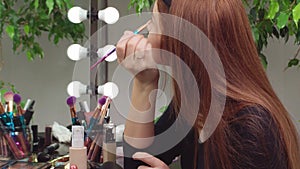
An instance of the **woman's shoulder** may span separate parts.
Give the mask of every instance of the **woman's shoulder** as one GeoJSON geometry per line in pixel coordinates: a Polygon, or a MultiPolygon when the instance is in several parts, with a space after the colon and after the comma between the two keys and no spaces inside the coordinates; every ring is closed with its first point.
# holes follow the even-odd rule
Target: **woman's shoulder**
{"type": "Polygon", "coordinates": [[[240,161],[247,161],[248,157],[253,157],[250,162],[259,166],[270,166],[270,168],[286,168],[286,155],[284,151],[284,147],[282,143],[281,137],[280,130],[276,122],[271,113],[266,109],[261,106],[253,106],[247,106],[241,109],[236,113],[234,118],[229,122],[230,132],[231,137],[230,141],[236,152],[242,152],[239,156],[240,161]]]}
{"type": "Polygon", "coordinates": [[[249,105],[251,106],[246,106],[237,111],[234,116],[231,120],[230,122],[233,124],[238,124],[242,126],[247,126],[251,128],[269,128],[271,124],[272,125],[276,125],[273,117],[269,111],[265,108],[259,105],[249,105]]]}

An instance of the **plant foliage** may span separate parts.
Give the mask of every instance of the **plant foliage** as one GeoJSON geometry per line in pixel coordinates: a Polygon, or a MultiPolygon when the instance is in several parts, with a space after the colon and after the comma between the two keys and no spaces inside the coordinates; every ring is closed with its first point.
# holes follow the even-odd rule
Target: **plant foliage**
{"type": "Polygon", "coordinates": [[[67,10],[73,6],[71,0],[24,0],[20,1],[16,0],[3,0],[0,3],[0,39],[5,32],[12,41],[13,45],[13,51],[19,53],[24,52],[29,60],[34,60],[37,56],[43,59],[44,55],[43,50],[37,40],[44,32],[48,34],[48,40],[57,44],[62,39],[68,39],[74,42],[82,41],[85,36],[85,29],[83,24],[72,24],[67,18],[67,10]]]}

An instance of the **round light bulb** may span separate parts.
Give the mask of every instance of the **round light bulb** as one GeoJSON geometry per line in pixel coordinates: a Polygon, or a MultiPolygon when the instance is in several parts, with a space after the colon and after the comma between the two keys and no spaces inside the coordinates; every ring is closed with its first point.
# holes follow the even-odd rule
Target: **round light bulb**
{"type": "Polygon", "coordinates": [[[74,82],[69,83],[67,89],[67,91],[70,96],[74,96],[74,97],[78,98],[83,94],[87,94],[87,92],[88,86],[81,83],[82,82],[76,81],[72,81],[74,82]]]}
{"type": "Polygon", "coordinates": [[[105,85],[98,86],[97,90],[98,94],[102,94],[102,95],[110,97],[112,99],[116,97],[118,95],[119,91],[119,90],[116,84],[112,82],[108,82],[104,84],[105,85]]]}
{"type": "Polygon", "coordinates": [[[113,7],[107,7],[106,9],[102,10],[101,9],[98,13],[98,17],[101,21],[102,20],[108,24],[113,24],[117,22],[119,18],[119,13],[117,9],[113,7]]]}
{"type": "Polygon", "coordinates": [[[80,23],[85,20],[87,19],[88,15],[88,11],[76,6],[77,7],[72,7],[68,12],[68,17],[69,21],[71,21],[73,23],[80,23]]]}
{"type": "Polygon", "coordinates": [[[80,60],[81,59],[86,58],[88,55],[88,49],[81,46],[82,45],[77,44],[73,44],[69,46],[67,50],[67,54],[70,59],[76,61],[80,60]]]}
{"type": "MultiPolygon", "coordinates": [[[[106,55],[110,52],[115,49],[115,46],[113,45],[106,45],[105,47],[98,49],[97,54],[99,55],[97,56],[101,58],[106,55]]],[[[117,56],[116,51],[114,52],[108,56],[105,60],[108,62],[112,62],[116,60],[117,58],[117,56]]]]}

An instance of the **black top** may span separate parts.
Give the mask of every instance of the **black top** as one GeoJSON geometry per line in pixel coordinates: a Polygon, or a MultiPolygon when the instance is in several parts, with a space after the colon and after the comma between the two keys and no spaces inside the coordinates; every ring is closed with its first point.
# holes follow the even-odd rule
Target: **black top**
{"type": "MultiPolygon", "coordinates": [[[[238,112],[236,118],[240,118],[229,124],[231,129],[237,134],[236,137],[240,138],[240,144],[232,144],[240,155],[238,159],[234,164],[234,169],[238,168],[245,169],[284,169],[288,168],[287,163],[286,154],[280,142],[280,138],[279,133],[276,133],[274,129],[276,126],[269,113],[264,109],[256,107],[246,107],[238,112]],[[260,131],[254,130],[248,127],[252,120],[257,120],[260,119],[260,120],[255,127],[260,129],[260,131]],[[247,158],[248,163],[246,162],[245,158],[247,158]],[[263,117],[261,118],[254,118],[256,117],[263,117]],[[244,147],[241,145],[248,145],[244,147]]],[[[194,163],[195,145],[194,143],[195,139],[193,129],[192,129],[181,142],[169,150],[157,156],[155,156],[169,165],[176,156],[181,156],[181,169],[194,169],[194,163]]],[[[147,152],[151,154],[151,148],[143,149],[137,149],[131,146],[124,141],[124,169],[134,169],[143,164],[141,161],[137,161],[126,157],[131,157],[136,152],[147,152]]],[[[170,116],[173,109],[169,106],[165,113],[161,117],[155,125],[155,135],[159,134],[169,128],[176,119],[176,117],[170,116]]],[[[198,143],[197,169],[204,169],[204,163],[209,161],[204,161],[204,152],[203,144],[198,143]]],[[[211,169],[218,168],[215,164],[218,161],[211,158],[209,159],[211,169]]],[[[176,134],[177,130],[173,132],[176,134]]],[[[157,142],[153,144],[159,144],[157,142]]]]}

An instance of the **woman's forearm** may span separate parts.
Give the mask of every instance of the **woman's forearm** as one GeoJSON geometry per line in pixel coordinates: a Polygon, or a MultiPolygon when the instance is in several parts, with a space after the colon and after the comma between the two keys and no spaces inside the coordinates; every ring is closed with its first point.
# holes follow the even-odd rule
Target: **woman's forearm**
{"type": "Polygon", "coordinates": [[[141,83],[135,79],[133,85],[130,110],[126,121],[124,133],[124,138],[127,143],[134,147],[139,148],[145,148],[152,144],[153,140],[154,132],[154,122],[153,124],[155,110],[156,90],[158,85],[157,81],[146,84],[141,83]]]}

